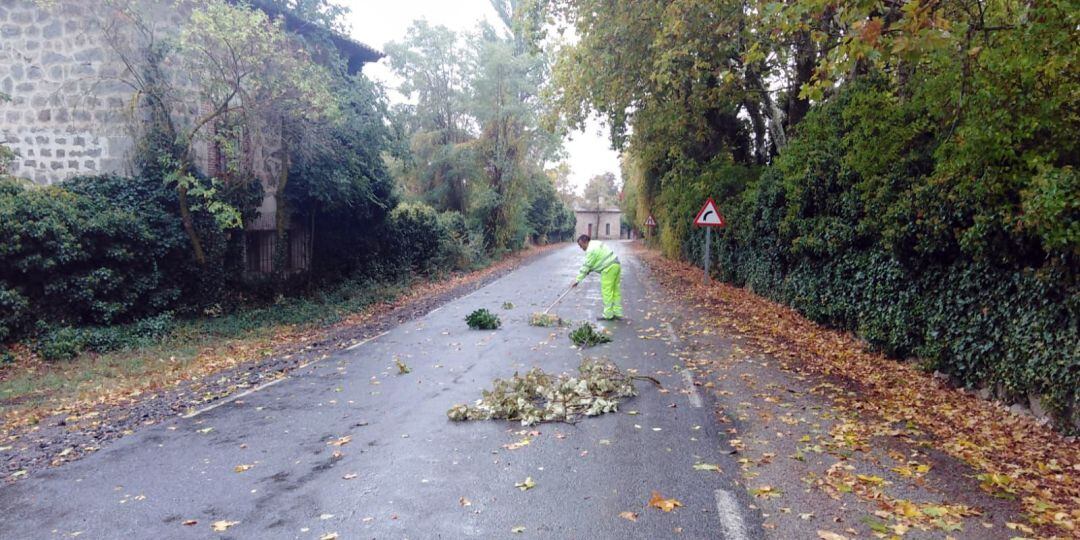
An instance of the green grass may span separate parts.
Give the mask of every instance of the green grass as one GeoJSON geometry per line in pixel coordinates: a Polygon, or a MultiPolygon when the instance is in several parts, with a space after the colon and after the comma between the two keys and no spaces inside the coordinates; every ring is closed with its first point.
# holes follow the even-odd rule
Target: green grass
{"type": "MultiPolygon", "coordinates": [[[[22,371],[19,365],[9,366],[0,383],[0,415],[46,406],[54,408],[86,393],[130,390],[137,387],[169,384],[183,373],[198,372],[197,359],[207,350],[231,354],[229,346],[239,346],[247,354],[237,360],[250,360],[269,354],[273,349],[273,337],[284,329],[302,331],[329,326],[377,302],[392,300],[400,296],[409,284],[403,280],[392,282],[351,282],[305,297],[283,298],[272,304],[252,306],[219,316],[190,319],[175,319],[170,315],[124,325],[102,327],[57,329],[42,335],[41,342],[51,340],[63,350],[77,350],[72,358],[53,360],[22,371]]],[[[35,349],[42,351],[40,342],[35,349]]]]}

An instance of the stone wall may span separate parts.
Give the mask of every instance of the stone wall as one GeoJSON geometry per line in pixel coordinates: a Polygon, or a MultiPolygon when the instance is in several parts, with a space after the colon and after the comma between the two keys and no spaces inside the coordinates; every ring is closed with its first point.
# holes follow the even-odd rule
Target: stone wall
{"type": "Polygon", "coordinates": [[[19,155],[12,166],[12,173],[46,185],[71,176],[109,172],[126,174],[131,172],[132,138],[127,114],[133,93],[132,88],[121,80],[122,64],[105,41],[97,15],[102,11],[102,2],[94,0],[42,3],[25,0],[0,0],[0,90],[12,97],[10,102],[0,104],[0,138],[19,155]]]}

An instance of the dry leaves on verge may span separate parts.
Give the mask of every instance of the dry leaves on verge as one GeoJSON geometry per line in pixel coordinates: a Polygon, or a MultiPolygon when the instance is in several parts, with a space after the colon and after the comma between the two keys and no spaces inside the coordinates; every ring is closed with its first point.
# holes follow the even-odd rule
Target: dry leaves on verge
{"type": "Polygon", "coordinates": [[[740,334],[765,352],[781,360],[787,367],[849,381],[858,388],[859,392],[827,391],[835,409],[858,412],[861,431],[877,434],[895,433],[895,425],[912,425],[931,437],[933,446],[981,471],[983,488],[993,494],[1019,498],[1032,524],[1042,528],[1043,534],[1071,537],[1080,532],[1080,445],[1068,442],[1062,435],[1025,417],[1014,415],[999,406],[953,389],[912,365],[900,363],[866,349],[856,337],[843,332],[826,329],[806,319],[792,309],[759,297],[746,290],[721,283],[701,284],[701,269],[682,263],[665,259],[655,252],[641,250],[637,252],[663,284],[691,304],[708,309],[717,325],[740,334]]]}

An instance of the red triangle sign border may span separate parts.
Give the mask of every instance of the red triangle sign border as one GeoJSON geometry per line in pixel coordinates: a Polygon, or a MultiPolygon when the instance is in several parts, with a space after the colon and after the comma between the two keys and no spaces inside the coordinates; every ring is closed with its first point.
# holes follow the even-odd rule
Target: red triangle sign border
{"type": "Polygon", "coordinates": [[[701,209],[697,214],[694,220],[694,225],[706,227],[725,227],[726,223],[723,216],[717,207],[713,199],[709,197],[701,209]],[[710,213],[715,215],[710,217],[710,213]]]}

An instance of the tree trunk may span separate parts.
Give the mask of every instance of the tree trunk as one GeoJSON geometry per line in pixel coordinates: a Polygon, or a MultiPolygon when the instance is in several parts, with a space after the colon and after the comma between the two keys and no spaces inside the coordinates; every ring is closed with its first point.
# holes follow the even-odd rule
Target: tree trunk
{"type": "MultiPolygon", "coordinates": [[[[181,180],[177,186],[179,210],[184,229],[191,243],[194,257],[198,265],[203,268],[206,264],[206,257],[199,237],[194,225],[193,218],[191,214],[187,196],[188,192],[187,186],[181,180]]],[[[179,173],[183,176],[186,176],[186,168],[179,173]]]]}
{"type": "Polygon", "coordinates": [[[816,49],[808,31],[798,32],[794,46],[795,50],[795,75],[789,92],[787,118],[788,122],[787,127],[788,132],[801,121],[809,109],[809,100],[799,96],[802,86],[811,81],[816,64],[816,49]]]}

